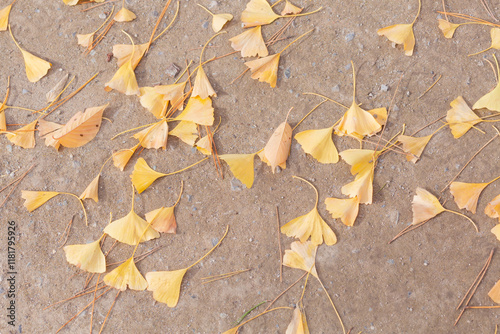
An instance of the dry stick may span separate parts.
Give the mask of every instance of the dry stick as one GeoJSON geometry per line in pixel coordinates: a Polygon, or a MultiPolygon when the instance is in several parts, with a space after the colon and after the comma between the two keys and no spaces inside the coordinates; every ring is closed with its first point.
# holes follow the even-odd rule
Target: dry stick
{"type": "Polygon", "coordinates": [[[111,3],[118,1],[120,0],[108,0],[110,1],[106,1],[102,3],[89,7],[85,9],[80,10],[81,12],[85,12],[98,7],[111,3]]]}
{"type": "Polygon", "coordinates": [[[102,274],[99,274],[97,280],[97,282],[95,287],[94,296],[92,304],[91,316],[90,323],[90,334],[92,334],[93,317],[95,304],[96,297],[99,281],[100,275],[102,274]]]}
{"type": "Polygon", "coordinates": [[[497,134],[493,137],[478,150],[467,162],[463,167],[448,184],[440,191],[441,193],[445,191],[455,180],[470,163],[479,153],[495,139],[499,136],[498,130],[497,129],[497,134]]]}
{"type": "Polygon", "coordinates": [[[113,308],[118,297],[121,291],[122,290],[118,290],[118,291],[110,308],[106,316],[99,332],[99,334],[101,334],[103,330],[107,320],[111,312],[112,308],[113,308]]]}
{"type": "Polygon", "coordinates": [[[66,236],[64,240],[60,246],[57,248],[59,249],[63,247],[66,243],[69,237],[69,235],[74,218],[74,216],[73,216],[70,221],[67,225],[64,231],[59,240],[59,243],[65,234],[66,236]]]}
{"type": "Polygon", "coordinates": [[[223,178],[222,170],[222,166],[221,166],[219,157],[218,156],[214,140],[213,139],[213,135],[211,131],[210,130],[209,126],[205,126],[210,145],[210,148],[211,154],[213,158],[217,173],[217,175],[223,178]]]}
{"type": "Polygon", "coordinates": [[[472,289],[473,287],[476,283],[480,276],[484,271],[487,268],[488,264],[492,257],[494,252],[494,249],[492,249],[488,258],[486,262],[479,273],[478,274],[470,287],[460,302],[456,309],[457,310],[461,307],[469,293],[472,289]]]}
{"type": "Polygon", "coordinates": [[[153,41],[154,36],[159,25],[161,21],[166,13],[171,2],[171,0],[168,0],[163,9],[159,17],[158,18],[152,33],[149,42],[148,40],[148,45],[146,49],[145,54],[149,51],[149,49],[153,41]]]}
{"type": "Polygon", "coordinates": [[[421,131],[426,128],[438,122],[447,116],[445,115],[442,116],[435,120],[429,123],[416,131],[411,135],[409,136],[413,137],[414,136],[421,131]]]}
{"type": "Polygon", "coordinates": [[[500,305],[496,305],[492,306],[468,306],[464,309],[493,309],[500,308],[500,305]]]}
{"type": "MultiPolygon", "coordinates": [[[[145,253],[143,253],[134,257],[134,262],[137,263],[138,263],[146,258],[150,255],[162,248],[162,246],[158,246],[145,253]]],[[[127,260],[124,260],[112,263],[106,264],[106,267],[123,263],[129,259],[125,259],[127,260]]]]}
{"type": "Polygon", "coordinates": [[[277,227],[277,237],[279,249],[280,263],[280,283],[284,282],[283,281],[282,277],[283,275],[283,268],[282,251],[280,235],[280,220],[278,206],[276,206],[277,227]]]}
{"type": "Polygon", "coordinates": [[[444,13],[446,20],[446,21],[450,22],[449,21],[448,17],[446,13],[446,9],[444,0],[442,0],[443,12],[445,12],[445,15],[444,13]]]}
{"type": "Polygon", "coordinates": [[[296,281],[279,294],[270,304],[264,311],[264,312],[268,310],[275,302],[278,299],[284,294],[291,288],[297,284],[302,278],[306,276],[308,272],[304,272],[304,274],[296,281]]]}
{"type": "Polygon", "coordinates": [[[87,55],[94,49],[95,49],[104,38],[111,28],[115,22],[115,21],[113,18],[108,25],[106,27],[101,34],[99,34],[96,40],[89,46],[85,52],[85,55],[87,55]]]}
{"type": "MultiPolygon", "coordinates": [[[[60,331],[73,320],[78,316],[85,310],[92,305],[93,302],[91,302],[81,310],[69,320],[62,326],[56,331],[56,334],[60,331]]],[[[113,288],[108,288],[107,290],[102,293],[102,294],[95,298],[95,300],[97,300],[103,296],[105,294],[113,288]]]]}
{"type": "Polygon", "coordinates": [[[419,96],[418,99],[420,99],[422,97],[435,86],[440,79],[441,79],[442,75],[440,75],[434,83],[419,96]]]}
{"type": "Polygon", "coordinates": [[[478,18],[465,14],[446,12],[437,11],[438,13],[443,14],[462,19],[473,22],[473,23],[491,26],[496,27],[500,27],[500,25],[478,18]]]}
{"type": "Polygon", "coordinates": [[[245,269],[247,270],[243,270],[233,273],[227,274],[223,276],[206,281],[201,284],[205,284],[217,281],[223,279],[231,278],[232,277],[241,273],[249,271],[251,269],[245,269]]]}
{"type": "Polygon", "coordinates": [[[95,275],[95,273],[88,273],[85,283],[84,288],[82,289],[86,289],[92,280],[95,275]]]}
{"type": "Polygon", "coordinates": [[[481,2],[483,6],[487,12],[490,16],[491,17],[496,21],[498,22],[499,21],[495,16],[491,9],[490,9],[488,4],[485,0],[481,0],[481,2]]]}
{"type": "MultiPolygon", "coordinates": [[[[93,290],[89,290],[91,291],[86,291],[79,294],[63,300],[59,301],[48,306],[43,309],[43,310],[47,310],[48,309],[64,302],[72,300],[77,298],[94,292],[93,290]]],[[[106,285],[100,287],[96,290],[100,290],[107,287],[106,285]]],[[[98,283],[100,284],[104,282],[102,281],[98,283]]],[[[92,289],[91,287],[90,289],[92,289]]]]}
{"type": "MultiPolygon", "coordinates": [[[[14,185],[13,187],[7,195],[3,202],[0,204],[0,208],[2,208],[10,196],[17,187],[22,181],[27,174],[34,168],[35,164],[33,164],[18,180],[14,185]]],[[[9,183],[8,187],[10,185],[9,183]]]]}
{"type": "Polygon", "coordinates": [[[234,275],[245,272],[252,270],[249,268],[250,269],[245,269],[232,272],[228,273],[213,275],[200,278],[201,280],[208,279],[212,279],[217,277],[221,277],[225,276],[234,275]]]}

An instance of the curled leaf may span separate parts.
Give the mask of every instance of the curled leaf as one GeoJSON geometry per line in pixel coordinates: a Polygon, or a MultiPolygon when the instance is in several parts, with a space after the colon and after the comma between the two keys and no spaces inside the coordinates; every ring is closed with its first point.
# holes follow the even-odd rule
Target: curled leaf
{"type": "Polygon", "coordinates": [[[265,147],[263,152],[265,157],[271,166],[273,174],[275,171],[276,166],[286,163],[290,150],[292,133],[292,129],[289,124],[285,121],[278,126],[267,143],[265,147]]]}
{"type": "Polygon", "coordinates": [[[100,176],[100,174],[98,174],[87,187],[84,191],[79,197],[81,200],[88,199],[93,199],[97,204],[98,200],[98,188],[100,176]]]}

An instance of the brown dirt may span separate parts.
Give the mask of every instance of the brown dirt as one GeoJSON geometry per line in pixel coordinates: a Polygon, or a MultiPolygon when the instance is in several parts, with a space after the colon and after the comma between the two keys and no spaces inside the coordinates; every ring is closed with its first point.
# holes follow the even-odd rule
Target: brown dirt
{"type": "MultiPolygon", "coordinates": [[[[186,274],[178,306],[172,309],[154,302],[151,292],[122,292],[105,327],[107,333],[219,333],[232,327],[235,320],[258,302],[272,299],[303,273],[286,267],[280,284],[275,209],[279,205],[282,224],[309,211],[314,204],[314,193],[308,186],[292,178],[293,174],[308,178],[320,189],[320,212],[338,236],[338,244],[318,248],[317,271],[340,311],[347,328],[354,327],[354,333],[493,333],[498,313],[494,310],[467,311],[458,326],[452,327],[458,312],[454,310],[498,240],[489,232],[496,222],[483,215],[485,204],[499,192],[497,183],[484,190],[475,219],[481,231],[477,234],[466,220],[446,213],[390,245],[386,243],[412,220],[411,203],[417,185],[437,194],[477,149],[495,134],[490,125],[483,124],[484,135],[474,130],[455,141],[447,129],[437,133],[416,165],[406,162],[400,154],[389,154],[380,159],[374,179],[374,205],[362,206],[355,227],[349,228],[328,216],[323,202],[326,197],[342,197],[340,187],[353,179],[345,162],[323,166],[305,154],[294,140],[287,168],[277,175],[257,160],[254,188],[246,189],[226,171],[224,180],[219,179],[212,163],[206,162],[190,171],[162,179],[136,198],[135,210],[140,214],[175,201],[181,180],[185,181],[185,191],[177,211],[178,232],[140,246],[139,254],[160,244],[165,247],[137,265],[141,272],[181,269],[201,257],[222,235],[227,225],[231,226],[228,236],[214,253],[186,274]],[[252,267],[252,271],[230,279],[202,285],[200,277],[252,267]]],[[[116,72],[116,61],[105,61],[114,44],[128,42],[120,28],[132,34],[136,42],[146,42],[163,5],[152,1],[129,1],[128,7],[137,14],[137,20],[127,24],[116,24],[91,56],[83,56],[73,34],[89,32],[103,22],[98,16],[109,9],[109,5],[82,14],[78,7],[65,7],[61,1],[17,1],[10,16],[14,34],[26,49],[52,62],[50,74],[35,85],[27,81],[21,56],[7,32],[0,33],[0,81],[2,88],[10,75],[12,85],[10,104],[38,109],[44,105],[45,94],[60,78],[59,68],[76,76],[73,90],[99,70],[100,76],[48,120],[65,123],[76,111],[110,102],[103,125],[97,137],[83,148],[54,150],[37,137],[37,148],[25,151],[2,138],[0,171],[2,186],[25,171],[33,162],[37,165],[0,212],[4,233],[0,266],[2,286],[6,290],[6,221],[15,220],[20,231],[17,252],[18,288],[16,328],[7,326],[3,301],[0,332],[52,333],[89,302],[90,296],[44,311],[44,307],[81,289],[85,273],[70,279],[78,270],[66,262],[63,250],[57,248],[58,239],[72,216],[76,214],[68,244],[89,242],[99,237],[111,211],[116,219],[130,210],[131,192],[129,179],[136,157],[122,173],[114,167],[106,167],[100,181],[100,202],[85,201],[90,224],[86,228],[79,204],[74,198],[59,196],[30,214],[23,206],[20,190],[57,190],[81,193],[113,150],[134,146],[136,141],[125,136],[109,141],[115,133],[155,120],[139,103],[138,98],[103,91],[104,84],[116,72]]],[[[246,68],[238,54],[209,64],[205,68],[219,96],[214,101],[217,116],[223,119],[216,137],[219,153],[245,153],[259,150],[293,105],[289,122],[293,125],[320,100],[300,94],[312,90],[348,104],[352,97],[351,59],[358,72],[357,100],[367,108],[388,107],[400,76],[404,74],[385,136],[393,135],[406,123],[409,134],[447,112],[451,100],[461,95],[471,104],[493,87],[496,81],[482,55],[468,58],[468,54],[490,45],[489,27],[467,26],[458,29],[454,39],[444,39],[437,27],[437,10],[441,10],[441,1],[424,1],[422,13],[415,26],[416,47],[414,56],[408,57],[375,32],[379,27],[412,21],[418,1],[300,1],[295,2],[310,9],[324,6],[317,15],[297,19],[284,36],[297,36],[314,27],[315,32],[282,54],[278,86],[274,89],[245,76],[232,85],[228,84],[246,68]],[[421,99],[416,98],[432,84],[434,74],[443,76],[439,83],[421,99]],[[382,84],[390,86],[387,92],[380,90],[382,84]]],[[[195,5],[196,1],[182,0],[178,21],[164,38],[160,39],[136,70],[139,86],[173,82],[164,72],[172,62],[182,67],[185,59],[198,60],[199,48],[213,33],[206,25],[209,16],[195,5]]],[[[319,284],[311,279],[304,300],[311,333],[340,333],[340,326],[319,284]]],[[[141,156],[160,171],[173,171],[203,158],[201,154],[172,137],[166,151],[145,150],[141,156]]],[[[498,140],[483,151],[463,173],[459,180],[474,182],[487,181],[498,175],[498,140]]],[[[226,39],[241,32],[239,16],[247,1],[219,1],[213,11],[234,13],[236,19],[227,26],[228,34],[214,39],[215,48],[207,49],[206,58],[232,51],[226,39]]],[[[240,333],[284,333],[291,318],[291,311],[281,310],[245,325],[240,333]]],[[[299,127],[297,131],[330,126],[344,111],[332,104],[324,104],[299,127]]],[[[491,268],[470,304],[492,305],[486,294],[500,275],[498,259],[494,257],[491,268]]],[[[459,1],[451,2],[450,10],[488,18],[479,2],[459,1]]],[[[96,304],[94,328],[97,332],[116,293],[112,292],[96,304]]],[[[84,333],[89,331],[89,312],[84,312],[63,332],[84,333]]],[[[8,123],[26,123],[34,119],[27,111],[7,110],[8,123]]],[[[275,304],[292,307],[301,294],[301,282],[275,304]]],[[[111,263],[128,257],[132,247],[121,245],[110,256],[111,263]]],[[[358,147],[354,140],[334,137],[338,150],[358,147]]],[[[287,21],[279,20],[263,29],[268,37],[287,21]]],[[[448,191],[444,193],[447,208],[457,209],[448,191]]],[[[293,239],[281,236],[285,250],[293,239]]],[[[286,42],[280,42],[270,49],[279,52],[286,42]]],[[[426,135],[432,133],[437,125],[421,132],[426,135]]],[[[172,18],[173,5],[164,22],[172,18]]]]}

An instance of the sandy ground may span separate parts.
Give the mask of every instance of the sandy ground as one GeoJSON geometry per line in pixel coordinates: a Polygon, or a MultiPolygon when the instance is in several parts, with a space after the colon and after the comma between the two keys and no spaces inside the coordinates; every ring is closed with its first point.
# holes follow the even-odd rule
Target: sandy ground
{"type": "MultiPolygon", "coordinates": [[[[284,268],[280,283],[275,207],[279,207],[282,224],[309,211],[314,205],[314,190],[291,177],[295,175],[307,177],[320,191],[320,212],[338,236],[338,244],[318,248],[317,268],[345,323],[357,333],[493,333],[498,322],[496,310],[467,311],[458,326],[452,327],[458,312],[454,310],[498,240],[489,232],[496,222],[484,215],[485,204],[500,192],[497,183],[485,189],[474,217],[481,231],[477,234],[465,219],[444,213],[423,227],[389,245],[388,241],[412,221],[411,202],[417,185],[437,194],[477,149],[495,134],[490,125],[483,124],[484,135],[474,130],[455,141],[448,130],[440,131],[431,141],[416,166],[395,153],[382,157],[375,172],[373,205],[361,207],[355,227],[349,228],[329,216],[322,201],[327,197],[342,197],[340,187],[351,180],[348,164],[322,165],[304,154],[297,142],[293,140],[287,169],[275,175],[257,159],[255,186],[247,190],[226,171],[224,180],[219,179],[212,163],[206,162],[185,173],[161,179],[136,198],[135,211],[141,215],[160,206],[174,203],[182,179],[186,188],[177,210],[178,234],[165,236],[140,246],[139,254],[160,245],[165,247],[137,265],[141,272],[179,269],[188,266],[213,246],[229,224],[229,235],[213,254],[186,274],[178,306],[172,309],[154,302],[151,292],[126,291],[120,295],[104,330],[109,333],[220,333],[230,328],[243,313],[262,301],[271,300],[303,274],[298,270],[284,268]],[[203,285],[199,278],[247,268],[253,269],[233,278],[203,285]]],[[[96,240],[107,223],[110,211],[116,219],[130,211],[131,193],[129,178],[136,156],[123,172],[108,165],[101,176],[99,204],[86,200],[90,226],[86,228],[79,204],[73,197],[56,197],[30,215],[23,206],[20,190],[54,190],[81,193],[113,150],[131,147],[137,142],[125,136],[110,142],[112,135],[129,128],[152,122],[155,118],[140,106],[138,99],[102,89],[117,69],[115,61],[107,62],[105,57],[116,43],[128,43],[120,28],[132,34],[136,42],[146,43],[164,2],[128,0],[128,6],[139,17],[132,23],[115,25],[93,54],[85,57],[76,43],[75,33],[89,33],[104,21],[99,16],[110,9],[109,5],[82,14],[79,7],[65,7],[61,1],[17,1],[10,15],[14,34],[24,48],[52,62],[53,67],[48,76],[33,85],[26,80],[22,58],[7,32],[0,33],[0,83],[3,88],[9,75],[13,81],[9,104],[38,109],[45,104],[45,94],[61,78],[60,69],[77,77],[71,88],[75,89],[100,70],[100,76],[48,120],[65,123],[75,112],[94,106],[111,103],[104,115],[114,123],[104,121],[97,138],[81,148],[54,150],[37,137],[36,149],[24,150],[1,138],[0,183],[5,185],[35,162],[36,166],[0,212],[2,223],[0,273],[2,304],[0,333],[53,333],[92,299],[82,298],[45,311],[45,307],[80,290],[86,277],[66,262],[63,250],[57,248],[60,236],[73,214],[76,218],[67,244],[83,243],[96,240]],[[17,250],[17,316],[15,328],[6,324],[7,290],[6,245],[8,220],[16,221],[19,234],[17,250]]],[[[376,34],[377,29],[391,24],[412,22],[418,1],[377,1],[301,0],[294,2],[311,10],[323,6],[321,13],[297,19],[284,36],[297,36],[313,28],[315,32],[285,52],[281,60],[278,85],[275,89],[244,76],[234,84],[228,84],[246,68],[238,54],[206,65],[206,70],[218,95],[214,102],[217,116],[223,119],[216,137],[219,153],[248,153],[260,150],[293,105],[289,121],[294,126],[320,99],[301,95],[308,91],[319,92],[348,105],[352,98],[351,59],[358,70],[357,100],[366,108],[388,107],[400,76],[404,74],[385,136],[393,135],[406,123],[409,134],[447,112],[451,101],[461,94],[471,104],[495,86],[495,76],[481,56],[467,58],[468,54],[490,46],[489,27],[467,26],[458,29],[454,39],[445,39],[437,27],[437,10],[441,10],[441,1],[424,0],[421,16],[415,24],[416,46],[414,57],[404,57],[402,50],[376,34]],[[417,99],[441,73],[441,81],[421,99],[417,99]]],[[[179,19],[168,34],[157,42],[135,71],[140,87],[174,81],[164,71],[172,62],[182,67],[186,59],[198,60],[200,47],[213,34],[208,24],[209,16],[191,0],[181,0],[179,19]]],[[[319,284],[312,279],[305,292],[304,303],[311,333],[340,333],[340,326],[319,284]]],[[[146,150],[140,155],[159,171],[173,171],[199,160],[202,155],[173,137],[165,151],[146,150]]],[[[200,1],[217,12],[231,12],[236,19],[227,26],[228,33],[214,40],[215,47],[207,50],[206,57],[232,52],[227,39],[241,32],[239,16],[247,1],[200,1]]],[[[487,181],[498,175],[498,140],[484,150],[463,173],[459,180],[473,182],[487,181]]],[[[243,326],[241,333],[284,333],[291,318],[291,311],[281,310],[243,326]]],[[[334,104],[325,104],[301,124],[297,131],[331,126],[344,112],[334,104]]],[[[500,276],[499,258],[495,259],[470,304],[492,305],[486,294],[500,276]]],[[[479,1],[453,1],[450,10],[488,18],[479,1]]],[[[112,292],[95,304],[94,332],[98,331],[116,293],[112,292]]],[[[85,311],[62,332],[89,333],[90,313],[85,311]]],[[[281,297],[276,306],[292,306],[299,300],[303,282],[281,297]]],[[[34,119],[27,111],[8,110],[8,123],[26,123],[34,119]]],[[[129,257],[131,247],[121,245],[108,258],[112,263],[129,257]]],[[[358,147],[354,139],[333,138],[339,150],[358,147]]],[[[263,29],[268,38],[287,21],[279,20],[263,29]]],[[[445,191],[446,208],[457,209],[449,193],[445,191]]],[[[279,52],[286,42],[273,45],[272,52],[279,52]]],[[[284,249],[294,240],[281,236],[284,249]]],[[[420,134],[433,133],[437,124],[420,134]]],[[[173,5],[164,22],[173,16],[173,5]]]]}

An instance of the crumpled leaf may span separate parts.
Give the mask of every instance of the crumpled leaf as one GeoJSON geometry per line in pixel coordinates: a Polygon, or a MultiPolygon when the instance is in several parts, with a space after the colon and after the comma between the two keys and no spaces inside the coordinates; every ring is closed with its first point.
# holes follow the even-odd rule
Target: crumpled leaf
{"type": "Polygon", "coordinates": [[[273,133],[266,145],[263,151],[265,157],[271,166],[273,174],[275,173],[276,166],[286,163],[290,150],[292,134],[292,129],[286,120],[278,126],[273,133]]]}

